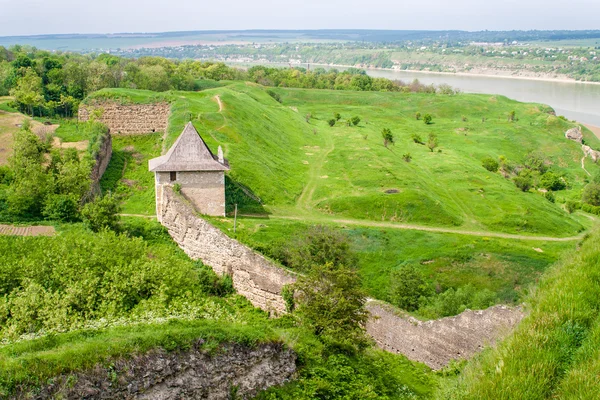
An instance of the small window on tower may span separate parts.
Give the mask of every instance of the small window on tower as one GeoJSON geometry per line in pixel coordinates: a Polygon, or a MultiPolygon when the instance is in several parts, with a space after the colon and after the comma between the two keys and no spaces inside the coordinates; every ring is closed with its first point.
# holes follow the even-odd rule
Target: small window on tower
{"type": "Polygon", "coordinates": [[[177,177],[177,173],[175,172],[170,172],[170,180],[171,182],[176,181],[177,177]]]}

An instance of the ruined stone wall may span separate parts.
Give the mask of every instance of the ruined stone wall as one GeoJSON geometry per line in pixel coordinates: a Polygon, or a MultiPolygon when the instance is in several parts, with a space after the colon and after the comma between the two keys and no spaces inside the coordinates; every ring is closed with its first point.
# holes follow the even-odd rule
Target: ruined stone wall
{"type": "Polygon", "coordinates": [[[99,121],[107,125],[112,135],[124,135],[139,134],[157,132],[164,132],[167,130],[170,107],[166,102],[147,104],[132,104],[126,105],[108,101],[104,101],[91,104],[82,104],[79,108],[78,117],[81,122],[87,121],[94,110],[100,109],[100,116],[99,121]]]}
{"type": "MultiPolygon", "coordinates": [[[[524,315],[521,309],[497,306],[480,311],[467,310],[458,316],[423,322],[399,313],[391,305],[371,299],[366,306],[371,315],[366,326],[367,333],[374,338],[379,347],[390,352],[402,354],[412,360],[422,362],[434,369],[443,368],[450,360],[470,357],[488,345],[492,345],[511,331],[524,315]]],[[[238,293],[248,298],[255,306],[268,311],[285,312],[285,304],[281,295],[282,286],[296,281],[293,276],[251,249],[231,238],[196,215],[191,207],[166,184],[157,188],[157,214],[160,222],[167,227],[171,236],[191,258],[201,260],[220,274],[226,273],[233,276],[234,285],[238,293]]]]}
{"type": "Polygon", "coordinates": [[[112,156],[112,138],[110,134],[107,134],[103,136],[99,151],[96,155],[95,159],[95,163],[92,169],[91,176],[92,183],[91,187],[91,191],[92,195],[96,195],[101,193],[100,186],[100,181],[107,168],[112,156]]]}
{"type": "Polygon", "coordinates": [[[247,298],[254,306],[276,314],[281,314],[285,312],[285,303],[281,294],[283,286],[294,282],[295,278],[292,274],[278,267],[261,255],[248,247],[231,238],[209,223],[196,215],[192,207],[179,196],[175,194],[170,186],[162,185],[157,187],[157,215],[159,220],[168,230],[172,238],[186,253],[191,259],[199,259],[219,274],[227,274],[232,276],[233,284],[237,292],[247,298]]]}
{"type": "Polygon", "coordinates": [[[279,343],[262,344],[252,348],[234,344],[225,346],[214,357],[198,348],[201,343],[197,343],[191,350],[168,353],[162,350],[156,350],[128,359],[115,360],[110,367],[100,365],[91,370],[72,375],[58,377],[35,393],[20,393],[16,399],[47,399],[51,398],[72,399],[144,399],[151,400],[174,399],[199,399],[222,400],[231,399],[232,393],[236,393],[235,399],[249,399],[257,395],[259,391],[275,386],[281,385],[292,379],[296,371],[296,354],[279,343]]]}
{"type": "Polygon", "coordinates": [[[521,309],[502,306],[494,306],[485,310],[477,311],[468,310],[456,316],[423,322],[412,317],[399,315],[390,305],[377,301],[369,301],[366,306],[371,315],[367,325],[367,333],[374,338],[379,347],[390,352],[403,354],[412,360],[423,362],[434,370],[442,368],[454,359],[464,359],[469,358],[487,346],[492,345],[507,334],[520,322],[524,315],[521,309]]]}

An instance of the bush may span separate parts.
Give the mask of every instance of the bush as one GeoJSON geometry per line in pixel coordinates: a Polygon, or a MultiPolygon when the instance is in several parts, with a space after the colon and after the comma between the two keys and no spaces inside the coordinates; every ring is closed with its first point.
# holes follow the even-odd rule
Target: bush
{"type": "Polygon", "coordinates": [[[406,162],[410,162],[412,159],[412,157],[410,153],[406,153],[402,155],[403,160],[406,162]]]}
{"type": "Polygon", "coordinates": [[[438,141],[437,137],[434,133],[430,133],[428,137],[427,147],[429,148],[432,153],[434,150],[438,145],[438,141]]]}
{"type": "Polygon", "coordinates": [[[335,112],[334,114],[334,118],[337,122],[338,121],[341,119],[341,114],[337,112],[335,112]]]}
{"type": "Polygon", "coordinates": [[[581,208],[581,204],[578,202],[572,201],[568,201],[566,202],[565,203],[565,210],[570,214],[577,210],[581,208]]]}
{"type": "Polygon", "coordinates": [[[420,314],[428,318],[441,318],[456,315],[468,309],[485,309],[495,304],[496,300],[496,295],[488,289],[477,290],[473,285],[470,284],[456,289],[451,288],[437,295],[428,298],[424,306],[419,311],[420,314]]]}
{"type": "Polygon", "coordinates": [[[267,92],[271,97],[277,101],[277,102],[282,103],[282,102],[281,98],[279,94],[271,90],[267,90],[267,92]]]}
{"type": "Polygon", "coordinates": [[[482,166],[487,170],[491,172],[497,172],[499,167],[499,163],[494,159],[490,157],[487,157],[482,160],[482,166]]]}
{"type": "Polygon", "coordinates": [[[79,218],[78,205],[78,199],[76,196],[67,194],[52,194],[47,197],[43,211],[43,214],[47,219],[56,221],[71,222],[76,220],[79,218]]]}
{"type": "Polygon", "coordinates": [[[96,198],[94,201],[87,204],[81,209],[81,215],[84,222],[92,231],[97,232],[106,229],[117,231],[119,227],[120,218],[118,214],[120,211],[120,206],[118,200],[110,194],[104,195],[106,196],[96,198]]]}
{"type": "Polygon", "coordinates": [[[600,184],[593,182],[587,185],[584,189],[582,195],[582,202],[595,206],[600,206],[600,184]]]}
{"type": "Polygon", "coordinates": [[[554,195],[551,191],[549,191],[544,193],[544,198],[551,202],[551,203],[555,203],[556,199],[554,195]]]}
{"type": "Polygon", "coordinates": [[[328,122],[329,126],[332,127],[336,124],[336,119],[332,119],[334,118],[328,120],[328,122]]]}
{"type": "Polygon", "coordinates": [[[429,114],[425,114],[423,117],[423,122],[428,125],[432,123],[432,116],[429,114]]]}
{"type": "Polygon", "coordinates": [[[418,111],[415,115],[416,120],[420,120],[421,118],[421,113],[419,112],[418,111]]]}
{"type": "Polygon", "coordinates": [[[351,267],[356,264],[356,256],[351,252],[348,238],[342,233],[326,226],[318,225],[310,228],[305,234],[290,242],[284,244],[280,254],[277,258],[281,259],[282,263],[296,270],[305,271],[309,269],[313,265],[324,265],[328,263],[335,265],[343,265],[351,267]]]}
{"type": "Polygon", "coordinates": [[[416,134],[412,134],[411,137],[414,143],[421,144],[423,145],[424,143],[420,135],[416,134]]]}
{"type": "Polygon", "coordinates": [[[533,181],[531,176],[529,172],[526,170],[522,170],[519,174],[519,175],[513,178],[513,180],[515,184],[521,191],[526,192],[530,190],[533,185],[533,181]]]}
{"type": "Polygon", "coordinates": [[[553,191],[562,190],[566,188],[566,185],[564,179],[558,175],[552,172],[547,172],[541,176],[540,181],[540,186],[548,190],[553,191]]]}
{"type": "Polygon", "coordinates": [[[0,166],[0,184],[10,185],[12,183],[13,179],[13,173],[9,166],[0,166]]]}
{"type": "Polygon", "coordinates": [[[425,279],[422,273],[413,266],[408,265],[392,272],[390,279],[391,279],[389,299],[391,303],[407,311],[414,311],[418,309],[422,299],[432,294],[433,290],[425,279]]]}
{"type": "Polygon", "coordinates": [[[394,144],[394,137],[390,129],[388,128],[384,128],[382,131],[382,137],[384,142],[384,146],[387,148],[389,144],[394,144]]]}
{"type": "Polygon", "coordinates": [[[357,126],[360,122],[361,121],[360,117],[356,116],[355,116],[350,119],[350,120],[353,126],[357,126]]]}

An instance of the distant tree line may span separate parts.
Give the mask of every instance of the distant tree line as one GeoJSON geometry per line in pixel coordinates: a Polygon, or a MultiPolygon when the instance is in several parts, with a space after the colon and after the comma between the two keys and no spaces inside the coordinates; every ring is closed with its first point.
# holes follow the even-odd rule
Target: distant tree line
{"type": "Polygon", "coordinates": [[[365,91],[404,91],[454,94],[454,90],[448,86],[433,87],[421,84],[417,81],[408,84],[383,78],[372,78],[362,70],[351,68],[345,71],[318,69],[311,71],[301,68],[280,68],[254,67],[246,71],[217,62],[188,60],[180,61],[158,57],[124,58],[108,54],[88,55],[44,51],[25,46],[14,46],[8,49],[0,46],[0,96],[9,95],[14,96],[14,107],[32,116],[71,117],[76,113],[79,104],[88,94],[103,88],[131,88],[158,91],[179,90],[192,91],[207,88],[205,82],[227,80],[247,80],[270,86],[365,91]]]}

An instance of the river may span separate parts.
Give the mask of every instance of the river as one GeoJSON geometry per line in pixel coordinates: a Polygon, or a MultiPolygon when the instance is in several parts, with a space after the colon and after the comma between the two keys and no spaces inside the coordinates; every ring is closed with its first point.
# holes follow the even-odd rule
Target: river
{"type": "MultiPolygon", "coordinates": [[[[461,75],[374,69],[370,69],[366,71],[372,77],[382,77],[394,80],[401,80],[407,82],[418,79],[421,83],[439,85],[444,83],[467,93],[500,94],[519,101],[541,103],[549,105],[556,111],[557,115],[563,115],[569,119],[578,121],[582,123],[600,127],[600,84],[595,84],[576,82],[547,81],[471,75],[461,75]]],[[[328,66],[311,65],[311,68],[316,67],[332,68],[328,66]]],[[[278,64],[274,66],[287,66],[287,64],[278,64]]],[[[240,65],[235,63],[231,65],[240,65]]],[[[336,68],[342,70],[345,68],[336,68]]]]}

